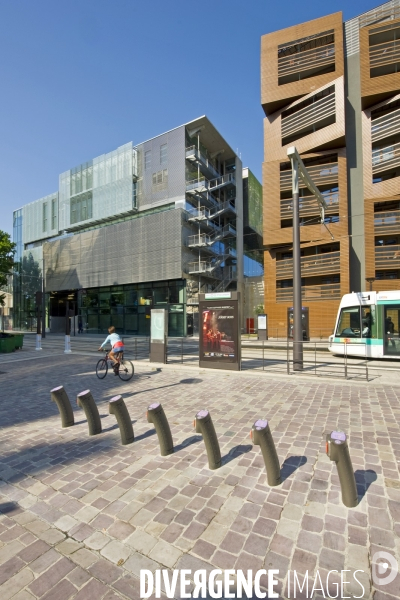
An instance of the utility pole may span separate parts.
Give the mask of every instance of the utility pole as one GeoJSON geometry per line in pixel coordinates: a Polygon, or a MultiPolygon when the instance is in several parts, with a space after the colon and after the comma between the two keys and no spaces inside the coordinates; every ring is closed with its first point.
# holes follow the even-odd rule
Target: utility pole
{"type": "Polygon", "coordinates": [[[312,180],[295,146],[287,148],[287,154],[291,161],[292,171],[293,220],[293,330],[293,371],[303,371],[303,345],[302,310],[301,275],[300,229],[299,216],[299,176],[305,185],[316,198],[320,211],[321,222],[326,228],[330,234],[332,239],[334,238],[325,223],[325,210],[327,207],[326,201],[317,187],[312,180]]]}

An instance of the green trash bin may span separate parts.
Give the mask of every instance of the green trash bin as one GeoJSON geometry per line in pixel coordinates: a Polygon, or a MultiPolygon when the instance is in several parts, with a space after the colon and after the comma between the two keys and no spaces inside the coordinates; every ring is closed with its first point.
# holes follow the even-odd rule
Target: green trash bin
{"type": "Polygon", "coordinates": [[[14,334],[15,344],[15,349],[21,349],[23,346],[23,342],[24,334],[14,334]]]}
{"type": "Polygon", "coordinates": [[[0,337],[0,353],[6,353],[13,352],[15,349],[15,340],[13,335],[7,334],[1,334],[0,337]]]}

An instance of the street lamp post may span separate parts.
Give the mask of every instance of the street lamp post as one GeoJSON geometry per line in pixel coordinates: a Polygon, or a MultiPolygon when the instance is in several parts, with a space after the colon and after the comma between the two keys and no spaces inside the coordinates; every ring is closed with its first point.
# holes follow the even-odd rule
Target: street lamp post
{"type": "Polygon", "coordinates": [[[366,278],[366,280],[369,284],[370,288],[369,291],[373,291],[373,284],[375,280],[375,277],[368,277],[370,278],[366,278]]]}
{"type": "Polygon", "coordinates": [[[292,161],[292,179],[293,201],[293,321],[293,371],[303,371],[303,344],[302,321],[302,301],[301,278],[301,263],[300,240],[299,207],[299,187],[297,161],[292,161]]]}
{"type": "Polygon", "coordinates": [[[321,222],[327,229],[333,240],[333,236],[325,224],[325,210],[327,206],[326,202],[319,190],[312,180],[295,146],[287,148],[287,154],[291,161],[292,171],[293,222],[293,331],[293,371],[303,371],[303,342],[302,319],[301,267],[300,242],[299,203],[299,176],[305,185],[315,197],[318,203],[320,211],[321,222]]]}

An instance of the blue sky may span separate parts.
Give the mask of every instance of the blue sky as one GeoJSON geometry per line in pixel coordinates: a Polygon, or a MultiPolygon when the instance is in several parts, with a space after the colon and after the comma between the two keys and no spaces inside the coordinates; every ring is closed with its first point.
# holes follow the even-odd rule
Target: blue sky
{"type": "Polygon", "coordinates": [[[57,190],[59,173],[130,141],[138,143],[200,116],[206,114],[232,147],[241,153],[243,163],[261,179],[263,114],[260,104],[260,39],[263,34],[341,10],[345,21],[380,4],[375,0],[332,0],[325,2],[318,0],[286,0],[282,2],[267,0],[204,0],[193,2],[183,0],[0,0],[0,82],[0,228],[12,233],[12,210],[57,190]]]}

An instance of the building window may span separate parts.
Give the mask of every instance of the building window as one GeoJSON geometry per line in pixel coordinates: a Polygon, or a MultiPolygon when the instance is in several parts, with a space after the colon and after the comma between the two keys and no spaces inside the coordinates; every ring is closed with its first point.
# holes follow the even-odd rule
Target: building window
{"type": "Polygon", "coordinates": [[[92,218],[92,192],[88,192],[77,196],[71,199],[70,212],[70,224],[72,225],[92,218]]]}
{"type": "Polygon", "coordinates": [[[167,144],[164,144],[160,146],[160,164],[166,164],[167,162],[168,155],[167,154],[167,144]]]}
{"type": "Polygon", "coordinates": [[[43,232],[47,232],[47,202],[44,202],[42,206],[42,230],[43,232]]]}
{"type": "Polygon", "coordinates": [[[166,188],[168,184],[168,171],[169,170],[165,169],[152,174],[152,187],[153,191],[159,191],[166,188]]]}
{"type": "Polygon", "coordinates": [[[153,185],[157,185],[165,183],[168,181],[168,170],[167,169],[163,170],[153,173],[153,185]]]}
{"type": "Polygon", "coordinates": [[[335,47],[334,30],[330,30],[285,43],[278,46],[278,85],[281,85],[335,71],[335,47]]]}
{"type": "Polygon", "coordinates": [[[145,152],[145,158],[144,162],[145,170],[147,170],[150,168],[151,164],[151,150],[149,150],[145,152]]]}
{"type": "Polygon", "coordinates": [[[51,206],[51,229],[54,230],[57,228],[57,201],[56,199],[52,199],[51,206]]]}
{"type": "Polygon", "coordinates": [[[369,51],[370,73],[371,78],[398,73],[400,69],[399,53],[400,41],[400,28],[398,22],[392,24],[381,26],[369,31],[369,51]]]}

